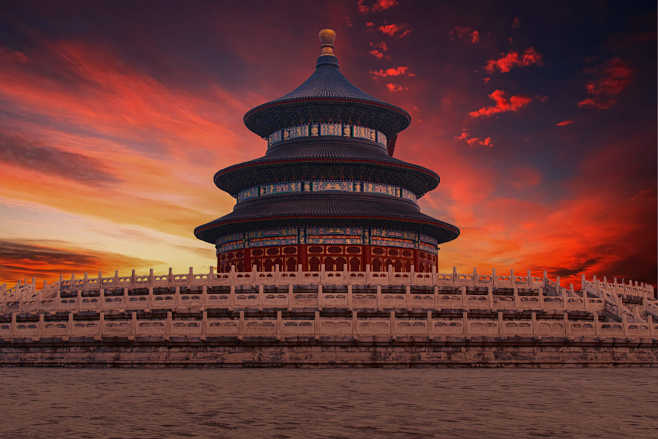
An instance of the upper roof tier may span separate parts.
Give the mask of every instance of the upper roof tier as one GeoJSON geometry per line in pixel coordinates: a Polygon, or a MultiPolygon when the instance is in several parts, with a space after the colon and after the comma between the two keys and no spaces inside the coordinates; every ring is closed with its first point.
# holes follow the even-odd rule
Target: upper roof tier
{"type": "Polygon", "coordinates": [[[317,60],[315,71],[308,79],[293,91],[279,98],[251,109],[243,116],[246,126],[261,137],[265,137],[280,129],[310,122],[340,122],[356,124],[379,130],[387,135],[391,144],[388,149],[392,154],[392,148],[396,134],[410,125],[411,117],[405,110],[372,97],[349,82],[339,70],[338,60],[334,53],[335,32],[325,28],[319,34],[321,45],[321,53],[317,60]]]}

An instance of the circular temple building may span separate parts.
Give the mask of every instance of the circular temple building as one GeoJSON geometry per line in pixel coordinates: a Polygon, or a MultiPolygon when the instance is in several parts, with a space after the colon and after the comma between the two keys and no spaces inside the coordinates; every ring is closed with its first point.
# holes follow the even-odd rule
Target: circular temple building
{"type": "Polygon", "coordinates": [[[267,151],[263,157],[228,167],[217,172],[214,177],[215,184],[238,200],[232,213],[195,228],[195,236],[216,246],[218,272],[251,271],[255,265],[257,271],[320,271],[324,265],[324,271],[382,271],[386,270],[428,272],[437,264],[438,244],[455,239],[459,234],[458,227],[422,214],[417,203],[424,194],[436,188],[440,180],[436,173],[421,166],[393,158],[398,134],[410,125],[411,117],[405,110],[368,95],[353,85],[341,74],[334,50],[335,31],[325,29],[320,32],[321,52],[312,75],[296,89],[280,98],[253,108],[244,115],[244,122],[249,129],[267,141],[267,151]]]}

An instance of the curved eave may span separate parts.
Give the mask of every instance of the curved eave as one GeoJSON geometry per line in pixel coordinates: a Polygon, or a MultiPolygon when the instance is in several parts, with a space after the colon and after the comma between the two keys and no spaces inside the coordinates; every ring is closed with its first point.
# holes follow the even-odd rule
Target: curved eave
{"type": "MultiPolygon", "coordinates": [[[[298,172],[301,164],[320,165],[359,165],[377,167],[388,170],[396,170],[413,174],[419,178],[420,183],[415,187],[409,188],[420,197],[426,193],[436,188],[440,181],[440,177],[433,171],[417,165],[374,160],[339,158],[292,158],[290,159],[281,159],[246,162],[228,167],[217,172],[214,177],[214,182],[217,187],[233,195],[245,188],[240,174],[256,175],[264,169],[270,172],[281,172],[282,169],[287,168],[291,171],[298,172]]],[[[254,181],[254,185],[261,183],[254,181]]],[[[264,178],[263,182],[269,180],[264,178]]]]}
{"type": "Polygon", "coordinates": [[[199,239],[214,245],[219,236],[246,229],[257,228],[268,223],[301,223],[311,221],[323,221],[372,224],[374,222],[379,222],[385,224],[393,224],[408,228],[412,225],[421,227],[422,232],[436,238],[439,244],[453,240],[459,236],[460,230],[452,225],[421,214],[421,217],[412,219],[389,216],[351,215],[342,216],[336,215],[289,215],[271,216],[263,218],[227,219],[220,218],[195,228],[194,235],[199,239]]]}
{"type": "Polygon", "coordinates": [[[276,130],[301,123],[314,121],[335,120],[351,123],[360,123],[366,126],[380,130],[388,136],[392,136],[407,128],[411,121],[411,116],[404,110],[396,106],[382,102],[350,97],[321,97],[313,96],[278,100],[266,103],[249,110],[245,115],[243,119],[246,126],[261,137],[265,137],[276,130]]]}

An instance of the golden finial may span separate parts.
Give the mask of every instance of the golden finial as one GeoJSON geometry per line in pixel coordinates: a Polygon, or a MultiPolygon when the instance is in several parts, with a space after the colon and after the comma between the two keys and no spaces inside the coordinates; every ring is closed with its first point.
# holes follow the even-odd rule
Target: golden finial
{"type": "Polygon", "coordinates": [[[334,50],[334,46],[336,35],[335,31],[331,29],[322,29],[318,34],[321,45],[321,52],[320,56],[335,56],[334,50]]]}

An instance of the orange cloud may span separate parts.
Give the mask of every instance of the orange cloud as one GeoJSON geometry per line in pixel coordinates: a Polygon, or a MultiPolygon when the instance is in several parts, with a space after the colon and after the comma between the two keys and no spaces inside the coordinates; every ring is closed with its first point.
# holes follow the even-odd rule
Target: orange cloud
{"type": "Polygon", "coordinates": [[[531,98],[522,96],[511,96],[508,100],[504,96],[504,91],[500,90],[495,90],[488,96],[497,103],[495,106],[483,107],[475,111],[470,112],[469,116],[473,118],[484,117],[488,117],[500,113],[512,111],[517,111],[526,106],[533,100],[531,98]]]}
{"type": "Polygon", "coordinates": [[[555,124],[555,125],[559,127],[566,126],[570,125],[574,123],[574,121],[570,120],[566,120],[559,122],[555,124]]]}
{"type": "Polygon", "coordinates": [[[485,66],[485,70],[490,73],[493,73],[497,70],[505,74],[515,67],[526,67],[535,64],[542,65],[542,55],[535,51],[534,47],[530,47],[520,56],[518,52],[512,51],[496,59],[489,60],[485,66]]]}
{"type": "Polygon", "coordinates": [[[388,24],[386,25],[381,25],[377,28],[381,33],[390,37],[396,37],[401,39],[407,36],[411,31],[410,27],[405,24],[388,24]]]}
{"type": "Polygon", "coordinates": [[[410,72],[407,66],[400,66],[398,67],[385,69],[381,69],[374,71],[370,71],[371,76],[375,78],[397,77],[402,76],[413,77],[417,76],[414,73],[410,72]]]}
{"type": "Polygon", "coordinates": [[[407,87],[400,84],[392,83],[386,83],[386,88],[391,92],[395,93],[405,91],[409,89],[407,87]]]}
{"type": "Polygon", "coordinates": [[[388,45],[383,41],[376,43],[370,42],[369,44],[372,49],[368,53],[379,59],[385,58],[385,54],[388,50],[388,45]]]}
{"type": "Polygon", "coordinates": [[[577,104],[581,108],[608,109],[613,106],[616,102],[615,96],[619,95],[629,84],[633,73],[629,66],[619,58],[614,58],[592,72],[599,78],[586,84],[586,90],[589,97],[582,100],[577,104]]]}
{"type": "Polygon", "coordinates": [[[479,31],[471,27],[465,26],[454,26],[449,33],[452,39],[456,38],[460,40],[468,41],[472,44],[477,44],[480,40],[480,35],[479,31]]]}
{"type": "Polygon", "coordinates": [[[380,12],[391,8],[398,5],[398,0],[376,0],[374,1],[358,0],[357,4],[357,8],[360,13],[363,14],[380,12]]]}
{"type": "Polygon", "coordinates": [[[470,137],[467,131],[463,130],[461,134],[454,139],[464,142],[470,146],[475,145],[479,145],[488,147],[492,148],[494,146],[491,137],[487,137],[483,139],[479,137],[470,137]]]}

